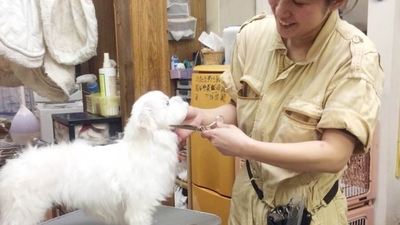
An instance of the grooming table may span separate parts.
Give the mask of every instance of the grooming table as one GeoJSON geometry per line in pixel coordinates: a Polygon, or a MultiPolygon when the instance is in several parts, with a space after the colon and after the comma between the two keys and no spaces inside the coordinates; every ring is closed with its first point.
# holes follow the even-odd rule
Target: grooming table
{"type": "MultiPolygon", "coordinates": [[[[158,206],[153,216],[153,225],[194,225],[192,224],[200,225],[221,225],[221,220],[218,216],[211,214],[192,210],[182,209],[166,206],[158,206]]],[[[116,224],[107,224],[98,222],[88,216],[81,210],[75,211],[45,222],[41,225],[118,225],[116,224]]]]}

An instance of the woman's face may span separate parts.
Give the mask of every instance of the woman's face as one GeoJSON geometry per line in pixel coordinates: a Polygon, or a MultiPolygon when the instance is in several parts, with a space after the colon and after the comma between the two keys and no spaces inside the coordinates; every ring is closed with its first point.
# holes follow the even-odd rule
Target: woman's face
{"type": "Polygon", "coordinates": [[[336,5],[332,5],[328,6],[326,3],[326,0],[268,0],[273,13],[274,13],[276,19],[277,29],[281,37],[285,39],[314,39],[323,25],[327,18],[330,12],[337,9],[336,5]]]}

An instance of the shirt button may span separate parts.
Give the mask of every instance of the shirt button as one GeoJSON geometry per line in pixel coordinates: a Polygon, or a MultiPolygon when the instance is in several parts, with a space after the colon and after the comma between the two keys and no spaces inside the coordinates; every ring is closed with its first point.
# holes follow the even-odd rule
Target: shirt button
{"type": "Polygon", "coordinates": [[[352,38],[353,43],[357,44],[361,42],[361,40],[359,36],[356,36],[352,38]]]}

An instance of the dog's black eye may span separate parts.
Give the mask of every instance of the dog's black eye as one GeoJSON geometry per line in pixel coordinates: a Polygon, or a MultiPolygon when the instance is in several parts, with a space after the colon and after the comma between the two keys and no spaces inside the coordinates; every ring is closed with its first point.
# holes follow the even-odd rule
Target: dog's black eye
{"type": "Polygon", "coordinates": [[[166,104],[169,105],[169,101],[167,100],[166,104]]]}

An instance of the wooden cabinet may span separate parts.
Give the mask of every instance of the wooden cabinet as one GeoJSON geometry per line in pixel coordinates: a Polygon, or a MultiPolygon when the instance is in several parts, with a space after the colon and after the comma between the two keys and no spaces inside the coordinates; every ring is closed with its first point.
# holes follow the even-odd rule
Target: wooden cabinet
{"type": "Polygon", "coordinates": [[[171,81],[169,78],[169,69],[170,65],[169,60],[167,33],[166,6],[166,1],[123,0],[114,0],[117,53],[118,68],[120,81],[121,106],[121,115],[125,122],[129,117],[132,105],[140,96],[151,90],[160,90],[166,93],[171,93],[171,81]]]}

